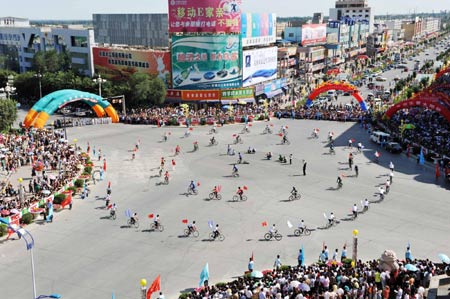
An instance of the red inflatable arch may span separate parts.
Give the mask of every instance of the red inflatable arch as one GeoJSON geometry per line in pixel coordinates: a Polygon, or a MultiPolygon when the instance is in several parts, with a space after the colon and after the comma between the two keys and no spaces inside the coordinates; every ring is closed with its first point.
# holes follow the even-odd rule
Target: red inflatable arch
{"type": "Polygon", "coordinates": [[[346,92],[351,92],[354,98],[359,102],[360,106],[363,111],[367,111],[367,107],[357,88],[355,86],[348,83],[332,82],[326,82],[317,87],[316,89],[312,91],[310,95],[309,95],[306,103],[307,107],[311,107],[312,101],[316,99],[319,95],[330,90],[338,90],[346,92]]]}
{"type": "Polygon", "coordinates": [[[436,74],[435,79],[436,80],[443,76],[443,75],[448,74],[450,73],[450,67],[447,67],[443,69],[436,74]]]}
{"type": "Polygon", "coordinates": [[[422,93],[417,96],[413,98],[396,104],[387,110],[385,114],[390,119],[397,111],[414,107],[422,107],[426,108],[431,109],[437,112],[447,119],[448,122],[450,122],[450,110],[439,102],[442,99],[432,95],[422,93]]]}

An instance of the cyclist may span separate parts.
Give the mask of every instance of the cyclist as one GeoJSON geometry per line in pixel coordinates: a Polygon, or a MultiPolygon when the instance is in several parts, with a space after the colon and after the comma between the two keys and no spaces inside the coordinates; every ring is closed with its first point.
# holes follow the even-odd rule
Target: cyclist
{"type": "Polygon", "coordinates": [[[112,195],[108,194],[107,193],[106,198],[105,206],[108,207],[110,203],[111,197],[111,196],[112,195]]]}
{"type": "Polygon", "coordinates": [[[219,224],[216,224],[216,225],[213,231],[213,237],[214,239],[218,237],[220,234],[219,228],[219,224]]]}
{"type": "Polygon", "coordinates": [[[213,136],[210,140],[210,144],[213,145],[216,143],[215,137],[213,136]]]}
{"type": "Polygon", "coordinates": [[[130,219],[131,224],[135,224],[138,220],[138,216],[136,212],[134,213],[133,214],[130,219]]]}
{"type": "Polygon", "coordinates": [[[332,142],[333,140],[333,132],[330,131],[328,134],[328,138],[329,142],[332,142]]]}
{"type": "Polygon", "coordinates": [[[193,221],[192,222],[191,224],[190,222],[187,226],[189,233],[191,233],[197,230],[196,227],[195,223],[197,222],[193,221]]]}
{"type": "Polygon", "coordinates": [[[180,153],[180,149],[181,150],[179,145],[177,145],[175,149],[175,155],[178,155],[180,153]]]}
{"type": "Polygon", "coordinates": [[[161,177],[163,173],[164,168],[165,167],[161,165],[159,168],[159,177],[161,177]]]}
{"type": "Polygon", "coordinates": [[[357,145],[357,151],[360,153],[362,150],[363,146],[361,142],[360,141],[357,145]]]}
{"type": "Polygon", "coordinates": [[[235,141],[235,142],[237,145],[240,141],[241,140],[239,135],[237,135],[235,141]]]}
{"type": "Polygon", "coordinates": [[[194,144],[194,151],[197,151],[199,149],[198,145],[198,141],[195,141],[194,144]]]}
{"type": "Polygon", "coordinates": [[[338,176],[337,179],[338,188],[341,188],[343,185],[342,180],[340,176],[338,176]]]}
{"type": "Polygon", "coordinates": [[[266,125],[264,132],[269,133],[271,133],[271,129],[270,129],[269,125],[266,125]]]}
{"type": "Polygon", "coordinates": [[[273,236],[278,232],[276,228],[276,226],[274,223],[273,226],[270,228],[269,233],[273,236]]]}
{"type": "Polygon", "coordinates": [[[116,203],[114,203],[110,206],[111,212],[110,210],[110,215],[113,216],[116,214],[117,207],[116,203]]]}
{"type": "Polygon", "coordinates": [[[375,157],[375,162],[378,163],[379,163],[380,154],[377,150],[374,155],[375,157]]]}
{"type": "Polygon", "coordinates": [[[300,223],[298,224],[298,228],[301,234],[302,232],[303,234],[305,227],[304,220],[302,219],[300,223]]]}
{"type": "Polygon", "coordinates": [[[291,193],[296,199],[297,197],[298,192],[297,189],[294,187],[296,186],[294,186],[291,191],[291,193]]]}
{"type": "Polygon", "coordinates": [[[160,223],[160,218],[159,214],[157,214],[154,220],[154,224],[156,229],[159,227],[160,223]]]}
{"type": "Polygon", "coordinates": [[[233,166],[232,175],[238,175],[238,169],[235,163],[233,166]]]}
{"type": "Polygon", "coordinates": [[[214,195],[216,199],[218,196],[219,190],[217,189],[220,189],[216,186],[215,185],[212,191],[212,192],[214,195]]]}
{"type": "Polygon", "coordinates": [[[194,194],[196,191],[196,186],[193,180],[192,179],[189,186],[189,190],[191,190],[194,194]]]}
{"type": "Polygon", "coordinates": [[[328,222],[330,226],[333,225],[335,217],[333,213],[334,212],[331,212],[328,218],[328,222]]]}
{"type": "Polygon", "coordinates": [[[240,185],[237,190],[237,195],[239,195],[241,202],[242,200],[244,191],[242,190],[244,189],[241,189],[240,185]]]}
{"type": "Polygon", "coordinates": [[[357,218],[358,213],[358,209],[356,204],[354,204],[354,206],[352,208],[353,217],[356,218],[357,218]]]}
{"type": "Polygon", "coordinates": [[[163,168],[164,168],[165,162],[165,158],[163,157],[161,157],[160,163],[160,167],[163,168]]]}
{"type": "Polygon", "coordinates": [[[269,160],[271,160],[272,156],[272,154],[273,153],[269,152],[266,154],[266,158],[269,160]]]}

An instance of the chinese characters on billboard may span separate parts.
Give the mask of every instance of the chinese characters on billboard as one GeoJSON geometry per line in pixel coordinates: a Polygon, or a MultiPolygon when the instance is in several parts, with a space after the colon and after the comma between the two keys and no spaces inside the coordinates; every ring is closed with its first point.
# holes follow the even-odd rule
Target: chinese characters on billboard
{"type": "Polygon", "coordinates": [[[93,57],[95,72],[108,75],[112,77],[118,77],[120,78],[129,76],[136,72],[156,75],[167,85],[170,80],[170,51],[154,50],[124,49],[120,48],[93,47],[93,57]]]}
{"type": "Polygon", "coordinates": [[[241,69],[241,52],[240,39],[239,35],[212,35],[208,36],[172,36],[172,75],[174,88],[179,89],[203,89],[226,88],[233,88],[240,87],[242,82],[241,69]]]}
{"type": "Polygon", "coordinates": [[[199,32],[217,33],[221,32],[230,33],[239,33],[241,29],[241,8],[242,0],[169,0],[169,32],[173,33],[180,32],[188,33],[199,32]]]}
{"type": "Polygon", "coordinates": [[[276,42],[276,14],[261,13],[263,14],[251,13],[244,13],[241,18],[242,30],[241,29],[242,41],[242,45],[243,47],[268,44],[276,42]]]}
{"type": "Polygon", "coordinates": [[[253,85],[265,81],[276,79],[277,75],[277,47],[269,47],[267,48],[255,49],[251,50],[243,51],[243,86],[245,87],[253,85]]]}
{"type": "Polygon", "coordinates": [[[325,43],[327,39],[326,34],[326,24],[305,24],[307,25],[302,25],[302,43],[301,41],[302,46],[317,44],[321,43],[325,43]]]}

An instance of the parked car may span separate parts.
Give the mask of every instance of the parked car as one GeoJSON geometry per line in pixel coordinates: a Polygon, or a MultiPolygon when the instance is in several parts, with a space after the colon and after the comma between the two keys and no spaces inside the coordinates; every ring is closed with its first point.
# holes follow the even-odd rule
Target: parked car
{"type": "Polygon", "coordinates": [[[402,152],[402,148],[400,144],[396,142],[388,142],[386,145],[386,149],[388,152],[397,154],[402,152]]]}
{"type": "Polygon", "coordinates": [[[382,82],[387,81],[387,78],[378,76],[378,78],[377,76],[375,80],[378,81],[382,82]]]}

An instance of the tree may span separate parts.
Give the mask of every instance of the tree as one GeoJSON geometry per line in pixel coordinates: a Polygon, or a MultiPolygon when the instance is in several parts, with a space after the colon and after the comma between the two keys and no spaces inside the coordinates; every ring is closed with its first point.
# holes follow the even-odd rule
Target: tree
{"type": "Polygon", "coordinates": [[[66,54],[58,54],[56,50],[52,50],[48,51],[40,51],[35,54],[33,58],[33,63],[32,61],[34,71],[43,73],[48,72],[57,72],[61,70],[67,70],[71,68],[70,60],[70,56],[66,54]]]}
{"type": "Polygon", "coordinates": [[[151,80],[150,87],[150,93],[149,91],[150,98],[150,102],[156,105],[159,105],[163,103],[165,99],[166,93],[166,88],[163,81],[159,78],[156,77],[151,80]]]}
{"type": "Polygon", "coordinates": [[[145,106],[150,96],[151,88],[151,84],[149,75],[140,73],[136,73],[131,76],[130,75],[129,84],[131,92],[130,105],[133,106],[145,106]]]}
{"type": "Polygon", "coordinates": [[[0,131],[5,131],[9,130],[14,122],[17,118],[17,109],[16,102],[13,100],[10,99],[6,100],[0,100],[0,131]]]}

